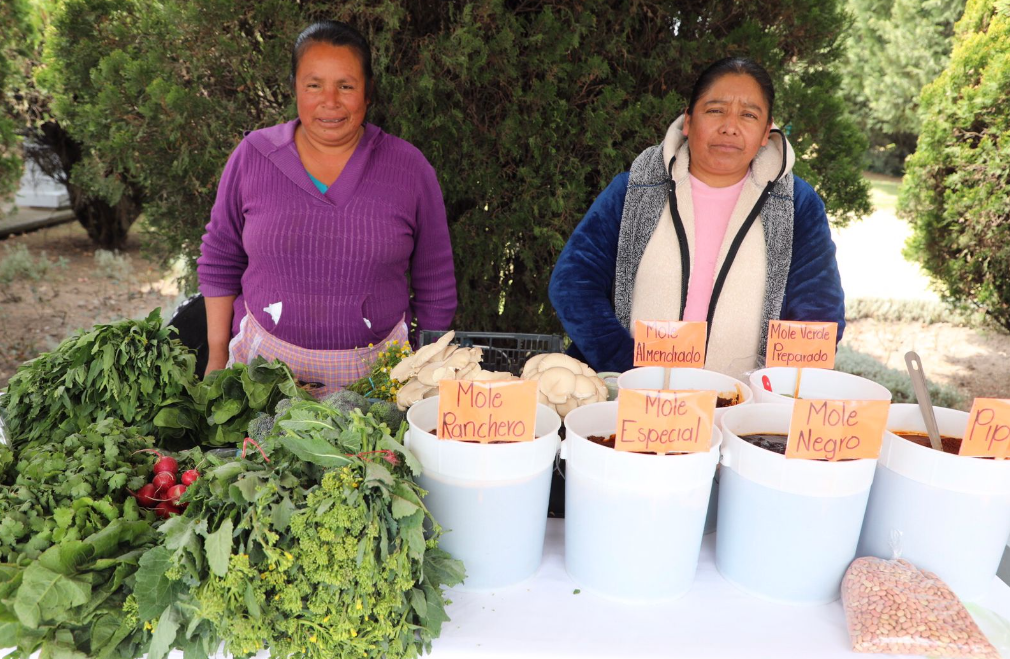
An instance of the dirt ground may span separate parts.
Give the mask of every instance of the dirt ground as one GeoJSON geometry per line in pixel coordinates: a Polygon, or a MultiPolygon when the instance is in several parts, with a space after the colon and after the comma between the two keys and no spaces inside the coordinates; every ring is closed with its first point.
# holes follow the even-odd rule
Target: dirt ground
{"type": "Polygon", "coordinates": [[[854,350],[871,355],[892,368],[905,371],[904,354],[912,349],[919,354],[926,375],[929,380],[956,388],[964,395],[964,407],[968,410],[974,397],[1010,398],[1010,334],[993,330],[980,330],[943,323],[928,324],[905,322],[882,322],[871,318],[848,322],[842,343],[854,350]]]}
{"type": "MultiPolygon", "coordinates": [[[[36,260],[44,249],[51,264],[62,256],[66,266],[51,265],[45,275],[36,281],[25,275],[0,288],[0,388],[4,387],[19,364],[54,346],[78,329],[127,317],[140,317],[159,305],[168,314],[179,294],[171,278],[158,271],[153,263],[141,257],[138,237],[132,234],[123,256],[128,265],[100,263],[83,229],[75,222],[0,241],[0,262],[10,253],[4,246],[24,245],[36,260]]],[[[914,350],[918,351],[929,379],[960,389],[968,407],[975,396],[1010,398],[1010,335],[940,323],[934,324],[886,322],[866,319],[849,322],[843,342],[854,350],[872,355],[893,368],[904,370],[904,352],[914,350]]]]}
{"type": "Polygon", "coordinates": [[[0,267],[18,245],[24,245],[36,264],[45,250],[49,268],[34,268],[34,272],[41,275],[36,281],[23,269],[18,268],[12,282],[0,285],[0,389],[4,388],[19,364],[53,348],[77,329],[124,318],[144,316],[158,306],[167,314],[178,296],[178,290],[174,283],[159,272],[155,265],[141,257],[139,237],[131,235],[120,259],[96,259],[95,248],[79,223],[72,222],[31,233],[0,240],[0,267]]]}

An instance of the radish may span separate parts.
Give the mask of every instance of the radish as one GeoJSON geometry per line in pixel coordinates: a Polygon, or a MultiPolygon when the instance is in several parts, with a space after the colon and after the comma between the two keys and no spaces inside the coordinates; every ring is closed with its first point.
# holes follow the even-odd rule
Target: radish
{"type": "Polygon", "coordinates": [[[195,469],[190,469],[183,473],[180,480],[183,485],[189,486],[193,484],[200,476],[199,472],[195,469]]]}
{"type": "Polygon", "coordinates": [[[157,491],[156,487],[152,484],[148,483],[139,489],[135,496],[139,504],[144,507],[149,508],[155,504],[155,498],[157,491]]]}
{"type": "Polygon", "coordinates": [[[174,472],[160,472],[155,475],[152,482],[154,487],[159,495],[160,496],[176,483],[176,478],[174,472]]]}
{"type": "Polygon", "coordinates": [[[180,499],[187,489],[186,484],[177,484],[168,489],[167,496],[168,500],[173,504],[178,505],[180,499]]]}
{"type": "Polygon", "coordinates": [[[160,456],[159,460],[153,465],[153,473],[156,474],[167,472],[173,474],[173,483],[174,481],[174,476],[177,472],[178,468],[178,464],[176,460],[169,456],[160,456]]]}
{"type": "Polygon", "coordinates": [[[160,518],[166,519],[173,514],[179,514],[182,512],[180,508],[167,501],[161,501],[155,508],[155,512],[160,518]]]}

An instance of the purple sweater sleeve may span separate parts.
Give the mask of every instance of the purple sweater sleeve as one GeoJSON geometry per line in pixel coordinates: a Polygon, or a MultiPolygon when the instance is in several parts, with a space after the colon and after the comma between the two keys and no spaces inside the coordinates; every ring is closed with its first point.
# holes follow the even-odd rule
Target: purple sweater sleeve
{"type": "Polygon", "coordinates": [[[223,171],[209,222],[202,240],[201,255],[196,262],[200,291],[206,297],[219,297],[242,294],[241,279],[249,262],[242,242],[243,220],[239,170],[247,144],[242,141],[231,155],[223,171]]]}
{"type": "Polygon", "coordinates": [[[415,245],[411,258],[411,285],[414,295],[411,305],[412,313],[416,317],[418,330],[442,330],[450,328],[457,305],[457,295],[452,252],[443,197],[434,169],[425,160],[417,180],[418,189],[417,200],[415,245]]]}

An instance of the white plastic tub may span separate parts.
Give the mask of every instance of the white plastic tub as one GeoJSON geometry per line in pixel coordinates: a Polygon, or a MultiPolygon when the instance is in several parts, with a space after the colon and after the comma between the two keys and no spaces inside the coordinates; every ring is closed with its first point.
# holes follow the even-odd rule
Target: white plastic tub
{"type": "MultiPolygon", "coordinates": [[[[837,371],[817,368],[803,368],[800,380],[799,397],[809,399],[850,400],[891,400],[891,393],[886,387],[865,378],[837,371]]],[[[749,384],[754,393],[754,403],[775,403],[792,405],[798,369],[791,367],[772,367],[754,371],[749,378],[749,384]],[[772,387],[772,392],[767,391],[763,385],[763,377],[767,377],[772,387]]]]}
{"type": "Polygon", "coordinates": [[[716,546],[716,567],[725,578],[742,589],[766,599],[793,604],[821,604],[839,598],[841,578],[854,557],[876,463],[869,459],[835,462],[790,459],[747,443],[739,436],[758,433],[787,433],[792,412],[791,405],[757,404],[730,409],[722,419],[723,439],[716,546]]]}
{"type": "MultiPolygon", "coordinates": [[[[755,394],[747,384],[730,376],[717,372],[694,368],[671,368],[670,388],[682,390],[711,390],[721,394],[728,394],[739,391],[742,400],[736,406],[753,403],[755,394]]],[[[618,379],[618,388],[653,390],[662,388],[665,368],[661,367],[640,367],[625,372],[618,379]]],[[[706,517],[705,528],[706,534],[716,530],[719,477],[717,472],[712,482],[708,513],[706,517]]],[[[714,423],[718,426],[724,413],[733,407],[715,408],[714,423]]]]}
{"type": "MultiPolygon", "coordinates": [[[[741,401],[737,405],[750,404],[754,399],[754,395],[749,386],[742,381],[717,372],[694,368],[671,368],[670,390],[690,390],[715,391],[719,394],[731,394],[740,391],[741,401]]],[[[618,388],[625,389],[658,390],[662,388],[665,368],[660,367],[640,367],[624,372],[618,379],[618,388]]],[[[732,407],[715,409],[715,424],[718,425],[723,414],[732,407]]]]}
{"type": "Polygon", "coordinates": [[[566,460],[565,503],[565,564],[568,573],[580,587],[613,598],[636,601],[670,600],[682,596],[691,588],[696,570],[714,470],[717,465],[721,433],[715,427],[709,451],[691,454],[655,455],[621,452],[586,440],[589,435],[610,436],[617,427],[617,402],[603,402],[580,407],[565,417],[566,435],[560,454],[566,460]]]}
{"type": "Polygon", "coordinates": [[[503,444],[480,444],[438,439],[431,432],[437,425],[438,396],[420,401],[408,411],[407,418],[410,427],[407,445],[424,467],[418,483],[428,492],[423,502],[444,530],[439,546],[464,563],[467,575],[460,588],[467,590],[489,590],[518,583],[534,575],[541,564],[551,475],[559,445],[560,417],[545,405],[538,405],[534,441],[503,444]]]}
{"type": "MultiPolygon", "coordinates": [[[[964,457],[933,450],[887,432],[885,437],[870,497],[859,546],[859,554],[891,559],[895,550],[918,567],[934,572],[962,599],[975,602],[989,590],[1010,534],[1010,461],[964,457]]],[[[887,427],[889,431],[926,433],[918,405],[901,404],[891,406],[887,427]]],[[[941,436],[963,437],[969,418],[969,413],[943,408],[934,408],[941,436]]]]}

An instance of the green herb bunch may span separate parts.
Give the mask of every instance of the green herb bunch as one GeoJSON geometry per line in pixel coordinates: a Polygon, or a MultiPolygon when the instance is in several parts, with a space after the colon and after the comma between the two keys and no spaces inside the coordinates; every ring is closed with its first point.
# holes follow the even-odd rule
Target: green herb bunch
{"type": "Polygon", "coordinates": [[[176,401],[194,379],[195,355],[171,336],[174,329],[161,327],[160,309],[155,309],[145,320],[125,320],[95,327],[64,340],[56,349],[22,365],[10,380],[7,393],[0,401],[14,451],[31,442],[56,440],[84,429],[94,422],[107,418],[119,418],[128,426],[135,426],[142,435],[154,431],[153,420],[162,406],[176,401]]]}
{"type": "Polygon", "coordinates": [[[389,375],[393,368],[403,359],[411,354],[412,350],[408,342],[401,342],[394,340],[381,352],[371,366],[369,374],[348,386],[347,388],[366,397],[389,401],[395,401],[397,392],[403,383],[393,379],[389,375]]]}
{"type": "Polygon", "coordinates": [[[190,504],[184,515],[163,524],[164,544],[143,558],[135,599],[142,619],[153,628],[148,659],[161,659],[173,646],[185,650],[187,658],[208,656],[222,639],[229,654],[247,658],[265,647],[276,657],[413,657],[429,647],[446,618],[441,587],[462,581],[462,565],[436,547],[440,530],[421,503],[421,491],[411,477],[420,471],[416,459],[400,444],[405,425],[392,437],[389,428],[357,410],[345,413],[315,401],[295,401],[279,418],[259,451],[207,471],[183,497],[190,504]],[[423,531],[426,522],[433,530],[427,541],[423,531]]]}
{"type": "Polygon", "coordinates": [[[8,472],[14,480],[0,485],[0,647],[16,647],[13,657],[25,659],[39,649],[43,656],[82,659],[89,657],[133,659],[146,638],[136,615],[123,614],[143,552],[157,545],[154,514],[139,507],[130,492],[147,482],[155,456],[148,452],[154,441],[114,419],[105,419],[53,443],[36,443],[24,447],[8,472]]]}
{"type": "Polygon", "coordinates": [[[272,413],[277,403],[286,398],[312,399],[311,395],[298,387],[290,368],[281,361],[269,362],[258,355],[249,364],[237,363],[231,367],[210,373],[204,380],[187,383],[185,394],[172,404],[162,408],[154,419],[154,424],[161,434],[186,437],[191,445],[236,446],[245,438],[251,421],[260,413],[272,413]]]}

